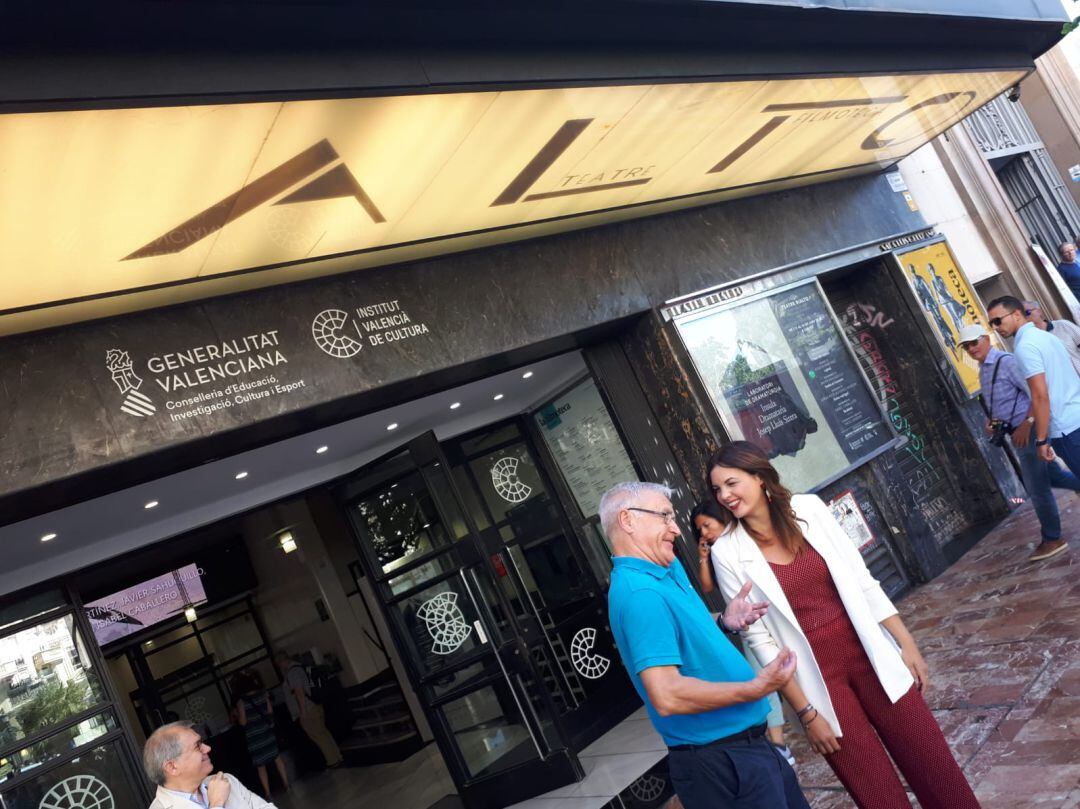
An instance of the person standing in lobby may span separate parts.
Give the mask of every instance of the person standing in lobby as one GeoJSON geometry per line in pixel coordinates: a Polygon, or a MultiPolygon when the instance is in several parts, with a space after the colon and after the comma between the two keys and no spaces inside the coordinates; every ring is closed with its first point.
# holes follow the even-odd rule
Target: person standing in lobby
{"type": "Polygon", "coordinates": [[[655,728],[668,746],[669,775],[684,809],[810,809],[791,766],[766,738],[767,695],[782,687],[794,675],[796,660],[791,650],[783,650],[756,675],[725,633],[740,631],[760,619],[769,605],[747,601],[748,587],[730,596],[719,627],[692,586],[674,551],[679,534],[668,487],[653,483],[629,482],[615,485],[601,498],[599,513],[603,529],[613,548],[613,568],[608,598],[609,620],[619,654],[655,728]]]}
{"type": "Polygon", "coordinates": [[[911,809],[910,801],[890,758],[896,762],[923,809],[978,809],[979,804],[922,694],[929,684],[928,668],[897,610],[868,570],[857,548],[826,506],[816,495],[791,495],[763,451],[749,442],[737,441],[720,448],[708,464],[707,483],[726,514],[727,531],[711,547],[722,592],[728,599],[751,583],[755,597],[769,599],[770,612],[746,630],[747,643],[763,665],[771,665],[784,645],[799,654],[799,671],[780,691],[798,716],[812,748],[822,755],[860,809],[911,809]]]}
{"type": "Polygon", "coordinates": [[[1052,489],[1057,488],[1080,491],[1080,479],[1058,466],[1056,462],[1048,462],[1038,457],[1031,434],[1035,419],[1027,385],[1014,356],[991,346],[989,336],[983,327],[976,324],[963,328],[959,336],[961,347],[978,362],[982,398],[989,416],[986,428],[992,443],[1003,447],[1007,436],[1011,440],[1021,467],[1024,485],[1032,501],[1041,529],[1042,541],[1029,558],[1032,562],[1050,558],[1067,549],[1067,543],[1062,537],[1060,514],[1052,489]]]}
{"type": "Polygon", "coordinates": [[[310,696],[311,682],[301,664],[285,652],[278,652],[275,656],[275,663],[283,679],[282,689],[287,706],[293,719],[299,723],[302,730],[318,747],[323,756],[327,767],[332,768],[339,766],[344,762],[336,742],[326,726],[323,707],[312,700],[310,696]]]}
{"type": "Polygon", "coordinates": [[[1067,352],[1059,340],[1026,320],[1023,304],[1014,296],[1002,296],[990,302],[988,310],[991,325],[1002,337],[1015,338],[1014,353],[1030,389],[1034,419],[1034,441],[1039,458],[1053,462],[1056,452],[1075,476],[1080,477],[1080,378],[1073,368],[1067,352]]]}

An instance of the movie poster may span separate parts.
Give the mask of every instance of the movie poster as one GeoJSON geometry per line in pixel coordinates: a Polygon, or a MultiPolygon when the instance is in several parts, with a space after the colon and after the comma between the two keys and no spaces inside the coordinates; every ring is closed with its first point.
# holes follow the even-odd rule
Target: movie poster
{"type": "Polygon", "coordinates": [[[832,480],[891,442],[895,438],[833,319],[828,304],[817,283],[812,280],[743,302],[738,301],[690,314],[675,323],[730,437],[754,443],[767,454],[789,488],[805,492],[832,480]]]}
{"type": "Polygon", "coordinates": [[[992,332],[980,302],[970,283],[959,268],[946,242],[942,241],[926,246],[893,254],[901,266],[902,272],[937,340],[968,394],[972,396],[980,391],[978,364],[959,344],[959,332],[964,326],[977,324],[992,332]]]}

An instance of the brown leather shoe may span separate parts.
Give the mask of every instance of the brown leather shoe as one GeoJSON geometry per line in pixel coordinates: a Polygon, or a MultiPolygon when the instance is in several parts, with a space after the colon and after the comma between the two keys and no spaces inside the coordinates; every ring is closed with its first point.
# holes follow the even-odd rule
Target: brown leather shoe
{"type": "Polygon", "coordinates": [[[1028,562],[1035,562],[1050,558],[1066,550],[1069,547],[1066,541],[1060,539],[1056,540],[1044,540],[1040,544],[1029,558],[1028,562]]]}

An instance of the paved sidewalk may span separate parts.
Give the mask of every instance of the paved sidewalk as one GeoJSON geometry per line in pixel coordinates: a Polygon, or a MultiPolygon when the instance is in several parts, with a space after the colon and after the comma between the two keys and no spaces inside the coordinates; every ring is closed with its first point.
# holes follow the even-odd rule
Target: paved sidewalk
{"type": "MultiPolygon", "coordinates": [[[[1066,538],[1073,538],[1069,550],[1047,561],[1028,564],[1027,558],[1038,539],[1038,525],[1029,503],[1016,511],[943,575],[908,595],[897,606],[918,641],[931,670],[931,688],[926,696],[984,809],[1074,809],[1080,806],[1080,497],[1062,492],[1058,498],[1066,538]]],[[[788,735],[797,756],[799,778],[814,809],[847,809],[855,806],[821,758],[808,749],[800,732],[788,735]]]]}

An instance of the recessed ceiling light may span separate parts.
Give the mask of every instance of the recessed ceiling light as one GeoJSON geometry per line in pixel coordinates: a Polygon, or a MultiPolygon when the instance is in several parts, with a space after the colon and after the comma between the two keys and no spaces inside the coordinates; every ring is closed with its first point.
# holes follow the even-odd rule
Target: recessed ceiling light
{"type": "Polygon", "coordinates": [[[461,406],[461,402],[454,402],[450,405],[450,409],[453,410],[457,409],[461,406]]]}
{"type": "Polygon", "coordinates": [[[248,476],[248,471],[239,471],[235,476],[235,480],[242,480],[248,476]]]}
{"type": "Polygon", "coordinates": [[[40,538],[40,542],[48,542],[57,537],[57,533],[47,533],[40,538]]]}
{"type": "Polygon", "coordinates": [[[319,447],[314,451],[318,454],[322,454],[328,451],[328,446],[324,445],[319,447]]]}
{"type": "Polygon", "coordinates": [[[386,430],[391,431],[397,429],[399,425],[395,421],[395,423],[388,424],[386,430]]]}
{"type": "Polygon", "coordinates": [[[151,500],[144,505],[144,509],[151,509],[156,507],[159,505],[159,501],[155,500],[151,500]]]}
{"type": "Polygon", "coordinates": [[[504,394],[498,393],[500,394],[496,394],[493,398],[493,400],[498,401],[504,398],[504,394]]]}
{"type": "Polygon", "coordinates": [[[530,371],[526,371],[522,376],[523,379],[528,379],[532,377],[534,373],[534,372],[530,371]]]}

